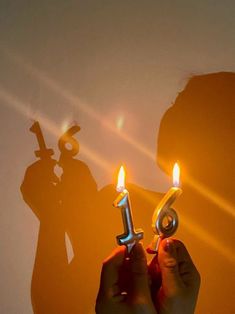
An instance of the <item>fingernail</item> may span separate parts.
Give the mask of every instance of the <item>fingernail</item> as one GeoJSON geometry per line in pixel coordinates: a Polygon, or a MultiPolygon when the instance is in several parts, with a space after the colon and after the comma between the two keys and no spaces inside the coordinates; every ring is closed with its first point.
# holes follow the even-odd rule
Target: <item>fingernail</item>
{"type": "Polygon", "coordinates": [[[167,239],[164,246],[164,251],[168,253],[172,253],[173,249],[173,241],[169,239],[167,239]]]}

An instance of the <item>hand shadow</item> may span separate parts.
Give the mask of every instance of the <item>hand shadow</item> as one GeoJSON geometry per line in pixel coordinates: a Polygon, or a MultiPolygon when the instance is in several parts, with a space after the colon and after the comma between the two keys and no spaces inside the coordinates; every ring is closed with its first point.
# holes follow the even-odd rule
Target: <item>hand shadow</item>
{"type": "MultiPolygon", "coordinates": [[[[41,149],[50,153],[46,154],[35,152],[40,159],[27,168],[21,188],[24,200],[34,212],[40,221],[36,258],[33,273],[31,290],[32,302],[34,313],[46,314],[75,313],[93,313],[95,301],[99,283],[100,267],[102,261],[116,245],[116,235],[121,233],[123,229],[120,210],[113,208],[112,204],[117,195],[114,185],[110,185],[98,192],[96,183],[89,169],[84,162],[74,158],[79,150],[79,144],[72,136],[80,129],[75,126],[69,129],[59,140],[61,155],[59,163],[51,158],[53,151],[46,148],[39,124],[35,123],[33,127],[38,138],[41,149]],[[65,243],[65,231],[69,236],[73,249],[74,255],[72,262],[68,262],[65,243]],[[57,163],[64,170],[60,179],[54,174],[54,168],[57,163]],[[66,147],[70,144],[70,150],[66,147]]],[[[139,208],[134,211],[136,225],[149,225],[154,207],[159,199],[159,194],[142,189],[131,183],[128,187],[130,191],[133,208],[139,208]]]]}
{"type": "Polygon", "coordinates": [[[40,159],[27,168],[21,188],[24,200],[34,212],[40,221],[37,249],[31,287],[31,294],[34,313],[86,313],[90,300],[91,279],[89,275],[92,248],[95,247],[94,222],[92,213],[97,195],[97,188],[96,183],[85,163],[73,158],[79,151],[79,146],[76,140],[72,137],[80,129],[77,125],[69,129],[59,140],[59,147],[61,151],[61,156],[59,162],[51,158],[53,151],[46,148],[44,139],[38,122],[35,122],[31,129],[37,136],[39,143],[40,149],[36,154],[40,159]],[[73,261],[68,262],[65,240],[65,231],[69,235],[74,253],[73,261]],[[54,174],[54,167],[58,164],[64,170],[60,179],[54,174]],[[69,149],[65,148],[68,143],[71,147],[69,149]],[[87,225],[92,229],[89,233],[87,225]]]}

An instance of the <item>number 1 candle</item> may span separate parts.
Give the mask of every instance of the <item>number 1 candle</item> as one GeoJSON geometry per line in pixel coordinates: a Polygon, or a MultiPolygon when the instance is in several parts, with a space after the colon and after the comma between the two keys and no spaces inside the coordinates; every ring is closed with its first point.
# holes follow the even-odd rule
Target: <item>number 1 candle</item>
{"type": "Polygon", "coordinates": [[[129,193],[125,186],[125,171],[122,165],[119,171],[118,180],[118,181],[116,190],[121,193],[117,196],[117,197],[113,203],[113,207],[120,208],[122,212],[122,217],[124,228],[124,233],[116,237],[117,239],[117,243],[120,245],[126,245],[129,254],[131,250],[135,244],[137,242],[143,238],[143,234],[144,234],[142,229],[137,229],[136,231],[134,227],[131,206],[129,193]]]}

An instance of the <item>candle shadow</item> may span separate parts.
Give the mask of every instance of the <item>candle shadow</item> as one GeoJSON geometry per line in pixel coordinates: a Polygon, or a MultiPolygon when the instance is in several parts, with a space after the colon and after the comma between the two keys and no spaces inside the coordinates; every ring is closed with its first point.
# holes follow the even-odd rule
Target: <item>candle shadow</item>
{"type": "MultiPolygon", "coordinates": [[[[53,150],[47,148],[39,123],[35,122],[30,130],[37,135],[40,149],[34,153],[40,159],[27,168],[21,189],[24,200],[29,206],[40,221],[37,247],[31,287],[31,296],[34,313],[42,314],[47,313],[53,314],[66,313],[93,313],[95,301],[99,283],[100,269],[103,260],[113,249],[116,245],[116,235],[123,232],[123,228],[120,210],[113,208],[112,204],[117,195],[114,185],[109,185],[98,192],[97,185],[87,165],[75,157],[79,152],[79,143],[74,137],[75,133],[79,131],[79,127],[75,125],[65,132],[60,138],[58,144],[61,153],[59,162],[52,158],[53,150]],[[69,237],[73,251],[72,261],[68,260],[65,238],[65,233],[69,237]],[[56,175],[54,170],[55,166],[60,166],[63,172],[60,178],[56,175]]],[[[129,188],[133,205],[135,222],[137,226],[149,225],[154,206],[159,199],[158,193],[146,191],[130,183],[129,188]]]]}
{"type": "Polygon", "coordinates": [[[96,246],[96,229],[97,219],[94,215],[94,210],[97,197],[97,185],[89,169],[85,163],[73,157],[79,152],[79,144],[73,136],[80,128],[77,126],[73,126],[59,138],[59,147],[61,151],[60,160],[56,161],[49,156],[44,156],[27,168],[21,189],[24,200],[37,216],[40,222],[37,247],[31,287],[31,296],[34,313],[88,313],[88,305],[91,304],[90,293],[93,289],[92,270],[97,251],[96,246]],[[71,242],[74,256],[71,261],[68,260],[65,239],[66,232],[71,242]],[[63,171],[60,179],[55,173],[54,169],[56,165],[61,167],[63,171]],[[66,149],[66,144],[70,144],[70,149],[66,149]]]}

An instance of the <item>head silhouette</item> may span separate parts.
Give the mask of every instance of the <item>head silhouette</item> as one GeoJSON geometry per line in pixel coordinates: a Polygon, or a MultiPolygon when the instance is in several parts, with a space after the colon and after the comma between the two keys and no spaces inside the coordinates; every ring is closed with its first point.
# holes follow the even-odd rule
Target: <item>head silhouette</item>
{"type": "Polygon", "coordinates": [[[235,73],[222,72],[218,73],[196,76],[190,79],[185,88],[178,96],[172,106],[167,111],[162,119],[159,132],[157,161],[161,168],[168,172],[168,168],[178,159],[182,168],[182,183],[184,192],[177,204],[181,224],[178,235],[186,242],[202,276],[202,284],[198,307],[198,313],[234,313],[235,307],[232,301],[235,288],[235,283],[233,279],[235,275],[234,265],[235,261],[234,250],[234,238],[235,216],[234,202],[235,198],[234,189],[235,169],[234,165],[235,153],[235,146],[234,142],[235,134],[235,73]]]}
{"type": "Polygon", "coordinates": [[[235,156],[235,146],[234,142],[235,134],[235,73],[223,72],[198,76],[191,78],[183,91],[179,94],[174,103],[165,114],[161,122],[158,140],[158,151],[157,160],[159,165],[164,168],[164,164],[172,165],[177,158],[188,173],[205,184],[231,201],[234,200],[234,194],[230,182],[235,176],[234,158],[235,156]]]}

